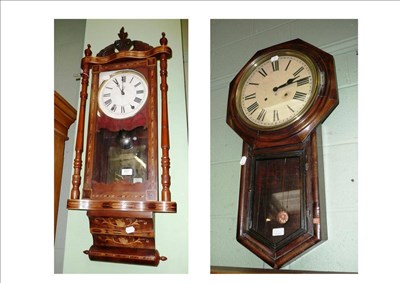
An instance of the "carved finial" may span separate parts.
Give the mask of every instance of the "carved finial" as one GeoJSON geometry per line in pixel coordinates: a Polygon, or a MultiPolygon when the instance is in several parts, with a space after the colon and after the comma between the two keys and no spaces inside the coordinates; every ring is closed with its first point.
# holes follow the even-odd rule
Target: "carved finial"
{"type": "Polygon", "coordinates": [[[103,56],[108,56],[116,53],[116,52],[133,50],[134,51],[143,51],[152,49],[152,46],[148,45],[148,44],[141,41],[136,40],[132,40],[128,38],[128,33],[124,31],[124,27],[122,27],[118,35],[120,39],[114,41],[114,43],[107,46],[100,51],[97,55],[98,57],[103,56]]]}
{"type": "Polygon", "coordinates": [[[125,40],[127,38],[128,34],[127,32],[124,32],[124,27],[121,27],[120,31],[118,35],[121,40],[125,40]]]}
{"type": "Polygon", "coordinates": [[[86,48],[84,52],[85,54],[85,56],[91,56],[92,55],[92,51],[90,50],[91,46],[89,43],[87,46],[87,50],[86,48]]]}
{"type": "Polygon", "coordinates": [[[162,32],[162,38],[160,40],[160,44],[163,45],[167,45],[168,43],[168,41],[166,37],[165,36],[165,32],[162,32]]]}

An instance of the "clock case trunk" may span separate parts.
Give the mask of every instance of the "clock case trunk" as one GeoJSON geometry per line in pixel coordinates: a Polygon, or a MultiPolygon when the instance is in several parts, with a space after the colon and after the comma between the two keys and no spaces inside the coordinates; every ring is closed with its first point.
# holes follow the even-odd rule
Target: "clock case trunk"
{"type": "Polygon", "coordinates": [[[155,57],[142,60],[118,63],[94,66],[92,72],[92,77],[91,98],[89,115],[88,136],[83,192],[83,199],[107,199],[136,201],[140,200],[145,201],[158,201],[158,153],[157,96],[157,69],[155,57]],[[97,101],[98,101],[99,77],[102,72],[122,70],[120,69],[135,70],[143,74],[147,81],[149,86],[149,90],[147,102],[140,111],[133,117],[119,120],[110,118],[100,112],[97,101]],[[107,182],[105,176],[109,166],[109,159],[106,153],[119,131],[134,131],[143,128],[137,139],[146,141],[146,150],[147,161],[146,168],[147,174],[147,179],[142,182],[135,183],[119,181],[117,182],[107,182]]]}
{"type": "MultiPolygon", "coordinates": [[[[322,146],[321,127],[317,127],[303,143],[273,148],[254,148],[243,142],[243,154],[246,158],[246,163],[242,166],[239,201],[237,231],[237,240],[243,245],[272,267],[278,269],[291,262],[305,252],[327,240],[327,230],[325,210],[324,177],[322,154],[322,146]],[[293,181],[299,184],[298,204],[300,208],[289,212],[289,219],[287,223],[283,224],[276,223],[273,218],[262,213],[259,204],[266,200],[266,195],[280,194],[280,192],[272,192],[272,181],[270,187],[264,187],[256,177],[257,173],[256,167],[259,162],[271,162],[271,168],[274,163],[283,162],[289,159],[298,160],[297,164],[289,161],[284,170],[279,169],[274,171],[268,171],[278,183],[283,179],[290,184],[290,175],[283,172],[298,172],[293,181]],[[283,231],[284,235],[273,235],[274,231],[283,231]],[[265,226],[271,226],[268,230],[265,226]]],[[[266,171],[258,173],[266,175],[266,171]]],[[[276,184],[277,188],[282,184],[276,184]]]]}
{"type": "MultiPolygon", "coordinates": [[[[92,70],[92,81],[89,125],[88,130],[88,139],[83,194],[82,199],[101,200],[158,201],[158,158],[157,91],[155,87],[157,83],[157,69],[155,57],[142,60],[104,65],[94,66],[92,70]],[[99,114],[98,103],[99,76],[102,72],[117,71],[123,69],[137,71],[144,75],[150,87],[147,101],[143,108],[134,117],[120,120],[112,119],[103,114],[99,114]],[[110,164],[109,157],[106,153],[119,130],[134,131],[140,128],[145,128],[139,139],[146,141],[147,156],[146,171],[147,178],[141,182],[134,183],[121,181],[110,182],[98,175],[108,175],[104,173],[109,171],[110,164]]],[[[94,210],[89,210],[87,214],[93,239],[93,245],[86,252],[91,260],[148,265],[158,265],[160,258],[159,252],[155,247],[154,216],[152,212],[134,212],[130,211],[110,212],[94,210]],[[126,232],[133,227],[134,233],[126,232]]]]}
{"type": "Polygon", "coordinates": [[[92,52],[89,45],[81,62],[82,72],[82,87],[80,97],[80,109],[75,150],[74,171],[72,182],[71,196],[67,203],[67,208],[74,210],[86,210],[93,239],[93,246],[83,252],[92,260],[121,263],[157,266],[160,260],[165,261],[166,257],[160,255],[155,245],[155,213],[176,213],[176,203],[171,201],[169,168],[170,166],[167,97],[167,59],[171,58],[172,50],[167,46],[168,42],[163,32],[160,41],[161,46],[153,47],[141,41],[127,39],[127,34],[122,27],[119,34],[120,39],[116,41],[99,52],[95,58],[91,56],[92,52]],[[97,99],[99,88],[99,76],[102,71],[133,70],[141,73],[148,82],[149,92],[146,104],[136,115],[130,118],[118,120],[112,119],[99,112],[97,99]],[[107,159],[105,155],[109,142],[104,137],[120,130],[134,130],[138,128],[144,129],[138,138],[147,140],[147,180],[138,183],[126,182],[104,182],[104,178],[99,177],[99,170],[105,170],[107,159]],[[161,119],[161,167],[162,171],[161,178],[162,189],[160,201],[158,186],[158,126],[157,61],[160,61],[161,119]],[[79,188],[81,181],[82,154],[84,150],[84,132],[86,111],[87,88],[89,81],[91,70],[91,91],[86,148],[86,156],[84,178],[81,199],[79,188]],[[106,129],[105,136],[100,133],[102,129],[106,129]]]}
{"type": "Polygon", "coordinates": [[[242,167],[241,172],[237,233],[237,240],[272,267],[278,269],[294,260],[314,246],[319,244],[327,239],[324,194],[322,151],[321,142],[321,125],[339,103],[335,65],[333,56],[314,46],[300,39],[295,39],[257,51],[254,55],[243,67],[231,82],[229,88],[226,122],[243,140],[243,156],[247,156],[246,164],[242,167]],[[236,95],[241,79],[248,67],[253,65],[260,57],[281,50],[294,50],[307,56],[316,67],[320,83],[315,100],[308,110],[292,123],[285,127],[269,131],[264,131],[249,127],[241,118],[236,107],[236,95]],[[290,156],[299,156],[300,167],[308,170],[302,170],[302,188],[301,217],[303,218],[299,229],[295,229],[293,236],[287,237],[278,243],[252,231],[251,212],[253,210],[254,198],[251,192],[255,184],[250,182],[255,175],[254,162],[259,159],[286,158],[290,156]]]}

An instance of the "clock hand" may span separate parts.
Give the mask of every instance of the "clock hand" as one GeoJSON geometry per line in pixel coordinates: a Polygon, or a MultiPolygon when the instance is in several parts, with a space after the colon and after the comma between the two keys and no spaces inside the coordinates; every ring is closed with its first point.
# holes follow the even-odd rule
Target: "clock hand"
{"type": "Polygon", "coordinates": [[[125,94],[124,89],[124,81],[123,79],[121,83],[122,85],[121,94],[124,95],[125,94]]]}
{"type": "Polygon", "coordinates": [[[117,86],[120,90],[122,95],[124,95],[124,91],[122,86],[122,90],[117,79],[114,79],[113,81],[117,86]]]}
{"type": "Polygon", "coordinates": [[[286,83],[281,85],[277,87],[274,87],[273,90],[275,92],[279,89],[289,85],[295,82],[296,79],[300,77],[298,75],[297,77],[289,79],[288,80],[286,83]]]}

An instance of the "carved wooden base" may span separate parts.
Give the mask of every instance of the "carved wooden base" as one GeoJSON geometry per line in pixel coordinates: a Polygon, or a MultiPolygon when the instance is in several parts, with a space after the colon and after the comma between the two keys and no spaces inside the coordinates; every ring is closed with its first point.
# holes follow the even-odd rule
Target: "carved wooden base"
{"type": "Polygon", "coordinates": [[[97,211],[88,211],[88,215],[90,226],[90,231],[93,237],[93,244],[88,251],[83,251],[93,260],[133,264],[158,266],[160,260],[166,260],[166,257],[160,257],[159,253],[155,248],[155,237],[154,230],[153,213],[149,212],[119,212],[97,211]]]}
{"type": "Polygon", "coordinates": [[[166,260],[166,257],[159,257],[159,252],[155,249],[130,249],[122,248],[104,247],[92,246],[89,250],[84,252],[89,256],[90,260],[112,262],[121,263],[136,264],[143,265],[158,266],[160,260],[166,260]]]}

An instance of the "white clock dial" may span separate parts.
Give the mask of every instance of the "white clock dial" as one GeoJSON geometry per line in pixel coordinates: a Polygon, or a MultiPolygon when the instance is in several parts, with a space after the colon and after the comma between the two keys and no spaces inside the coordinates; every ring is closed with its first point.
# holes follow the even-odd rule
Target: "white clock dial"
{"type": "Polygon", "coordinates": [[[318,79],[316,70],[312,63],[304,57],[295,54],[280,52],[263,58],[254,63],[247,71],[244,76],[239,90],[237,102],[239,110],[247,124],[260,129],[276,129],[284,127],[292,123],[308,109],[314,99],[316,92],[316,87],[318,79]]]}
{"type": "Polygon", "coordinates": [[[143,75],[135,71],[130,70],[126,70],[113,73],[103,81],[100,87],[98,95],[98,104],[101,111],[108,116],[115,119],[123,119],[131,117],[137,114],[146,102],[148,95],[148,84],[143,75]]]}

